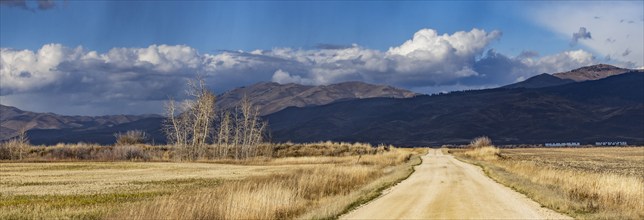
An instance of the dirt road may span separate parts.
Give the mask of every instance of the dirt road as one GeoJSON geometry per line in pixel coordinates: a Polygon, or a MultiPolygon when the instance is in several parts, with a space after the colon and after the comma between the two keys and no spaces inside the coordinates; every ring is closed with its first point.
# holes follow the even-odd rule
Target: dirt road
{"type": "Polygon", "coordinates": [[[341,219],[435,219],[439,218],[454,219],[469,219],[473,218],[500,219],[568,219],[571,218],[542,207],[539,204],[520,194],[488,178],[479,167],[456,160],[450,155],[443,155],[440,150],[431,150],[428,154],[423,157],[423,164],[416,166],[416,172],[406,180],[385,192],[381,197],[341,217],[341,219]]]}

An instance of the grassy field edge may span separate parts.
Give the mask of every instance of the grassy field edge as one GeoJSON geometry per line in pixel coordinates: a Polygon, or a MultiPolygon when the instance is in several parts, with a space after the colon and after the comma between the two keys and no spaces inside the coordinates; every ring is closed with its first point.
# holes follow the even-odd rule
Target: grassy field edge
{"type": "Polygon", "coordinates": [[[590,219],[644,219],[644,204],[641,199],[644,194],[644,179],[641,173],[642,148],[597,149],[593,148],[570,149],[562,148],[550,149],[505,149],[502,153],[498,150],[488,152],[484,155],[478,155],[476,149],[450,149],[450,154],[460,161],[481,167],[482,171],[491,179],[524,195],[546,208],[575,218],[590,219]]]}

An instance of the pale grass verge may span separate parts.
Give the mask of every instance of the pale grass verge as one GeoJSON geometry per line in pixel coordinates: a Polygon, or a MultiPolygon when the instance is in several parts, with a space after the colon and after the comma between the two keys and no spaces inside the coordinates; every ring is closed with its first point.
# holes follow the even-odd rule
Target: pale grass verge
{"type": "Polygon", "coordinates": [[[325,198],[319,202],[320,206],[317,208],[307,212],[297,218],[302,219],[328,219],[337,218],[339,215],[344,214],[380,196],[383,191],[384,190],[402,181],[411,175],[414,171],[414,166],[422,163],[420,156],[414,156],[409,163],[403,164],[396,167],[388,167],[383,170],[384,176],[370,183],[363,187],[348,194],[333,197],[325,198]]]}

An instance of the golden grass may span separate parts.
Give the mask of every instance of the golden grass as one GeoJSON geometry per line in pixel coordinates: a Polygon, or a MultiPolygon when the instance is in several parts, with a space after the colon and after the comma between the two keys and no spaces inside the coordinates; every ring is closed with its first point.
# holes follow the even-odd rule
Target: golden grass
{"type": "MultiPolygon", "coordinates": [[[[0,142],[0,161],[47,162],[56,161],[178,161],[182,159],[180,155],[181,150],[175,146],[167,145],[129,144],[124,143],[105,146],[101,145],[80,143],[74,144],[59,144],[51,146],[34,146],[13,140],[8,142],[0,142]]],[[[256,148],[257,155],[244,160],[257,160],[263,158],[308,157],[315,157],[326,156],[331,157],[376,154],[382,153],[394,148],[390,145],[373,146],[367,143],[355,143],[326,141],[313,143],[266,143],[247,147],[256,148]]],[[[233,162],[235,149],[230,146],[206,145],[202,147],[205,152],[202,157],[195,159],[205,161],[220,160],[226,163],[233,162]],[[228,155],[220,155],[219,151],[227,148],[228,155]]]]}
{"type": "Polygon", "coordinates": [[[481,147],[469,149],[463,152],[464,155],[470,158],[481,160],[489,161],[490,160],[494,160],[498,159],[498,154],[499,156],[500,151],[499,149],[493,146],[483,146],[485,147],[481,147]]]}
{"type": "Polygon", "coordinates": [[[521,192],[547,207],[570,215],[577,218],[600,219],[644,219],[644,160],[644,148],[552,148],[530,149],[502,149],[498,160],[484,160],[480,158],[468,156],[464,150],[451,150],[454,154],[462,159],[481,165],[492,178],[521,192]]]}
{"type": "Polygon", "coordinates": [[[384,188],[410,175],[412,165],[418,163],[420,150],[400,149],[390,149],[368,154],[337,156],[307,156],[270,159],[262,157],[242,161],[220,160],[199,161],[192,163],[160,162],[68,162],[46,163],[0,163],[0,219],[15,218],[113,218],[117,219],[198,218],[259,218],[264,219],[308,217],[313,218],[334,218],[349,208],[376,196],[384,188]]]}
{"type": "Polygon", "coordinates": [[[131,206],[125,210],[110,217],[117,219],[125,218],[134,219],[192,219],[196,218],[207,219],[262,219],[307,218],[332,218],[341,214],[359,202],[363,202],[384,188],[404,178],[411,173],[410,165],[419,163],[417,156],[415,161],[411,161],[412,152],[405,150],[393,150],[388,153],[358,157],[351,157],[349,161],[331,164],[319,163],[315,166],[299,168],[278,174],[252,177],[240,180],[225,183],[213,190],[198,192],[194,194],[177,194],[157,198],[153,201],[131,206]]]}

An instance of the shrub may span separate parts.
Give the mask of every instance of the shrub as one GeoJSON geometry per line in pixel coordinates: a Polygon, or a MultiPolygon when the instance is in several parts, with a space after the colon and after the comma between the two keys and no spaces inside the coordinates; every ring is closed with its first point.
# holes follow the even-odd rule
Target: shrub
{"type": "Polygon", "coordinates": [[[116,139],[116,145],[128,145],[141,144],[145,143],[146,139],[147,139],[147,135],[145,132],[138,130],[131,130],[129,131],[128,131],[124,134],[119,133],[115,134],[116,139]]]}
{"type": "Polygon", "coordinates": [[[486,136],[482,136],[474,139],[470,142],[469,149],[463,153],[469,157],[481,160],[494,160],[498,159],[500,151],[498,148],[493,145],[491,139],[486,136]]]}
{"type": "Polygon", "coordinates": [[[115,155],[116,159],[125,160],[149,160],[151,157],[148,153],[143,150],[140,146],[132,145],[125,146],[123,145],[118,145],[113,148],[113,154],[115,155]]]}
{"type": "Polygon", "coordinates": [[[476,138],[471,141],[469,147],[472,148],[481,148],[489,146],[493,146],[490,138],[486,136],[481,136],[476,138]]]}

